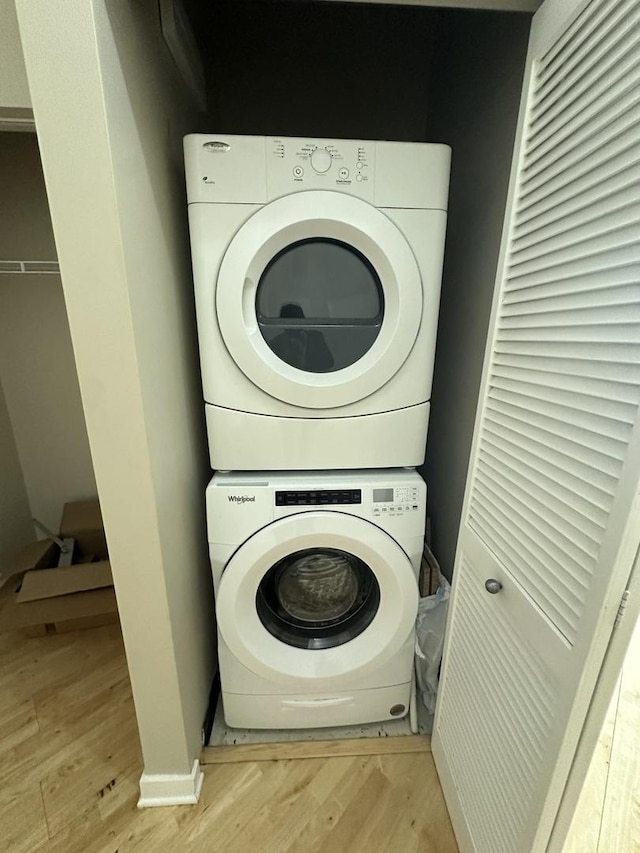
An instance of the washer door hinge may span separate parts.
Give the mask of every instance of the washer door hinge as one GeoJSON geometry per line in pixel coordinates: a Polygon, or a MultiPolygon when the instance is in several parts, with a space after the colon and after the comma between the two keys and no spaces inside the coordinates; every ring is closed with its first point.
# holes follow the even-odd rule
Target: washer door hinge
{"type": "Polygon", "coordinates": [[[614,628],[617,628],[621,623],[624,616],[625,611],[630,594],[630,590],[626,589],[623,594],[621,600],[616,617],[614,624],[614,628]]]}

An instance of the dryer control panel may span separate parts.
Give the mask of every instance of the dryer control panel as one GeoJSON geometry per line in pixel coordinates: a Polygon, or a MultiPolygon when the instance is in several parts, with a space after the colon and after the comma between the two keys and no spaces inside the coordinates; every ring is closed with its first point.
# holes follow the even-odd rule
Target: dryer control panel
{"type": "Polygon", "coordinates": [[[223,134],[189,134],[183,139],[188,203],[261,204],[297,192],[325,190],[352,195],[381,207],[446,210],[447,202],[451,152],[447,145],[373,140],[285,137],[242,136],[223,134]]]}
{"type": "Polygon", "coordinates": [[[369,201],[374,199],[375,143],[358,140],[342,140],[278,137],[268,137],[266,141],[267,189],[269,200],[296,191],[321,189],[345,192],[369,201]]]}

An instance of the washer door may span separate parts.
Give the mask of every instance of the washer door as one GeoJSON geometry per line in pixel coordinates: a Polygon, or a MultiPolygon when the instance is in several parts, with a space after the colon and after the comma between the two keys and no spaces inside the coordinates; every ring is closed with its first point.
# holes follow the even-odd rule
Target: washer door
{"type": "Polygon", "coordinates": [[[276,521],[256,533],[235,552],[225,569],[219,585],[216,610],[219,631],[232,654],[252,672],[281,682],[288,679],[309,680],[366,674],[380,666],[401,648],[413,628],[417,612],[418,592],[414,571],[404,550],[380,528],[359,518],[340,512],[305,512],[276,521]]]}
{"type": "Polygon", "coordinates": [[[226,347],[237,365],[251,381],[278,400],[309,408],[333,408],[358,401],[382,387],[402,366],[416,341],[422,314],[422,287],[418,264],[402,232],[380,211],[362,200],[335,192],[311,191],[280,198],[257,211],[234,236],[221,263],[216,288],[216,313],[226,347]]]}

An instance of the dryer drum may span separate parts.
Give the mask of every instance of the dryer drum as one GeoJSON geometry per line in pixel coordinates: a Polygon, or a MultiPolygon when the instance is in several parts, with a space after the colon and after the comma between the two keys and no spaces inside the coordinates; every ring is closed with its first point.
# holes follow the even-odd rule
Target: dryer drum
{"type": "Polygon", "coordinates": [[[272,635],[289,645],[300,648],[321,649],[342,645],[362,633],[372,621],[378,609],[380,598],[379,585],[372,571],[363,561],[351,554],[336,549],[316,548],[294,552],[276,563],[264,576],[258,588],[256,599],[257,612],[262,623],[272,635]]]}
{"type": "Polygon", "coordinates": [[[299,240],[285,247],[271,259],[261,276],[256,293],[256,314],[260,331],[269,348],[287,364],[310,373],[326,373],[343,369],[357,362],[371,347],[379,334],[384,314],[384,294],[380,278],[370,261],[358,250],[343,241],[320,237],[299,240]]]}

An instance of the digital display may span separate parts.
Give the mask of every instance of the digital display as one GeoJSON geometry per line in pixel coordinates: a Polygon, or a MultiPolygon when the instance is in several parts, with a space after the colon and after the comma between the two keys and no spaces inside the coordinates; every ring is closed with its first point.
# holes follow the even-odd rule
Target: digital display
{"type": "Polygon", "coordinates": [[[388,488],[386,489],[373,489],[373,503],[384,502],[393,502],[393,488],[388,488]]]}

